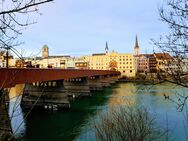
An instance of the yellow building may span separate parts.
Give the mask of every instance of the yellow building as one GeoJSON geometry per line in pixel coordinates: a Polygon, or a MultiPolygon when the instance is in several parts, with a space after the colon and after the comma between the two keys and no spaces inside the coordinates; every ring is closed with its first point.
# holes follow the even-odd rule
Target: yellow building
{"type": "Polygon", "coordinates": [[[1,49],[0,54],[0,67],[7,67],[7,64],[9,68],[10,67],[13,67],[15,63],[14,59],[13,58],[12,54],[8,53],[8,59],[7,58],[7,51],[3,50],[3,52],[1,49]],[[8,65],[7,63],[7,59],[8,61],[8,65]]]}
{"type": "Polygon", "coordinates": [[[135,73],[134,59],[133,54],[121,54],[114,51],[113,51],[109,53],[93,54],[90,56],[83,56],[83,57],[87,63],[88,61],[89,67],[89,69],[102,70],[116,70],[121,72],[122,76],[131,77],[135,77],[135,73]]]}

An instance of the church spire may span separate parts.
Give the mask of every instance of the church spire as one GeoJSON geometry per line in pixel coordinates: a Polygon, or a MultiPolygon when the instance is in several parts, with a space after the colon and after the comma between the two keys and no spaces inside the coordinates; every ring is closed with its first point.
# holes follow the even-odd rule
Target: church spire
{"type": "Polygon", "coordinates": [[[139,48],[137,34],[136,37],[134,49],[134,55],[139,55],[139,48]]]}
{"type": "Polygon", "coordinates": [[[139,48],[137,35],[136,34],[135,46],[135,48],[139,48]]]}
{"type": "Polygon", "coordinates": [[[106,42],[105,53],[107,54],[109,50],[107,40],[106,42]]]}

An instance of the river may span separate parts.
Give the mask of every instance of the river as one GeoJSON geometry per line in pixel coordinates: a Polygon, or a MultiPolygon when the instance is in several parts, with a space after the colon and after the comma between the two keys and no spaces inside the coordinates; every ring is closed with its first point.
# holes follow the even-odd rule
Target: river
{"type": "Polygon", "coordinates": [[[133,106],[142,105],[146,107],[155,118],[157,122],[162,128],[166,128],[167,124],[170,131],[169,135],[170,137],[170,141],[186,141],[187,139],[185,130],[186,120],[185,112],[179,112],[176,107],[178,106],[173,102],[165,99],[164,94],[169,97],[173,99],[177,99],[177,94],[184,94],[188,93],[188,89],[168,83],[163,83],[155,85],[144,85],[136,83],[118,83],[109,88],[105,88],[103,91],[99,91],[93,92],[91,97],[80,98],[75,100],[71,104],[71,108],[60,111],[53,111],[37,109],[34,109],[27,115],[28,111],[24,113],[20,107],[19,103],[21,96],[13,97],[10,102],[9,111],[9,115],[13,117],[11,121],[13,130],[15,134],[16,138],[25,141],[85,141],[96,140],[94,135],[91,131],[91,121],[95,119],[102,112],[104,112],[111,107],[118,106],[133,106]],[[13,109],[15,109],[13,115],[12,113],[13,109]],[[25,115],[27,118],[23,118],[25,115]],[[17,103],[15,106],[15,102],[17,103]]]}

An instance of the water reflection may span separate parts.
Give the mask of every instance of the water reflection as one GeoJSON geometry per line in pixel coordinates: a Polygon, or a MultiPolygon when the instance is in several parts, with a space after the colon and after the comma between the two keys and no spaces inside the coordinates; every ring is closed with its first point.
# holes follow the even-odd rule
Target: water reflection
{"type": "Polygon", "coordinates": [[[11,124],[13,132],[16,138],[22,137],[24,135],[25,131],[25,125],[24,118],[22,110],[20,106],[21,96],[17,96],[19,97],[16,97],[10,100],[9,107],[9,115],[11,120],[11,124]]]}
{"type": "Polygon", "coordinates": [[[16,86],[11,88],[7,91],[9,91],[9,98],[12,99],[18,96],[22,95],[25,85],[26,84],[20,84],[16,85],[16,86]]]}
{"type": "Polygon", "coordinates": [[[108,105],[111,106],[127,105],[135,105],[137,98],[136,100],[136,96],[135,94],[137,89],[134,83],[127,83],[127,85],[119,84],[119,87],[115,89],[113,89],[113,96],[112,94],[108,101],[108,105]]]}
{"type": "Polygon", "coordinates": [[[93,119],[97,118],[98,117],[96,116],[105,111],[112,106],[126,105],[133,106],[138,106],[142,105],[146,107],[155,118],[160,127],[166,129],[167,124],[170,131],[170,140],[178,140],[185,141],[187,140],[186,136],[185,127],[185,120],[183,114],[176,111],[175,103],[174,103],[164,98],[164,94],[168,95],[172,98],[175,98],[177,93],[182,93],[187,92],[187,89],[167,83],[165,83],[157,85],[145,85],[133,83],[121,83],[114,89],[113,89],[112,93],[109,97],[109,98],[107,102],[104,107],[103,105],[103,110],[98,111],[94,117],[90,117],[90,118],[83,128],[82,126],[82,131],[80,135],[74,140],[77,141],[81,141],[85,139],[86,138],[92,138],[92,140],[95,140],[95,136],[91,134],[89,128],[92,128],[89,125],[93,119]]]}
{"type": "MultiPolygon", "coordinates": [[[[145,85],[133,83],[120,83],[110,88],[108,88],[103,91],[94,92],[92,97],[78,99],[70,104],[72,105],[71,109],[67,110],[54,112],[50,111],[44,111],[39,109],[33,110],[25,121],[16,132],[17,128],[23,120],[23,113],[18,103],[16,110],[15,115],[19,115],[12,118],[12,123],[13,129],[16,133],[17,136],[22,136],[22,140],[33,141],[60,141],[64,140],[69,141],[73,140],[76,141],[95,140],[95,136],[91,130],[91,121],[96,118],[101,112],[105,112],[108,108],[112,106],[127,105],[132,106],[143,105],[149,108],[151,113],[155,113],[158,124],[163,127],[167,123],[166,119],[168,119],[169,128],[173,129],[172,132],[172,138],[175,140],[179,140],[183,141],[186,140],[186,136],[183,123],[184,118],[182,114],[177,112],[176,108],[174,103],[170,102],[164,98],[164,94],[168,95],[173,98],[177,98],[175,94],[180,93],[186,93],[188,90],[168,83],[164,83],[156,85],[145,85]]],[[[11,100],[10,111],[13,111],[14,103],[16,100],[15,98],[11,100]]],[[[19,96],[18,101],[21,101],[19,96]]]]}
{"type": "Polygon", "coordinates": [[[21,85],[17,85],[14,87],[9,89],[9,100],[10,98],[9,107],[9,116],[11,120],[11,124],[13,132],[16,138],[22,137],[24,135],[25,131],[25,125],[24,118],[22,110],[20,106],[21,98],[21,96],[23,92],[24,86],[24,84],[19,84],[21,85]]]}

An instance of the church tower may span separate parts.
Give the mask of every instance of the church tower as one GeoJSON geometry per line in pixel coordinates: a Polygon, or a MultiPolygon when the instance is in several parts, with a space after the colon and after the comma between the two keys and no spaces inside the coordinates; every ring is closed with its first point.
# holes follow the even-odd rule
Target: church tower
{"type": "Polygon", "coordinates": [[[137,35],[136,34],[136,39],[134,49],[134,55],[139,55],[139,48],[137,35]]]}
{"type": "Polygon", "coordinates": [[[105,53],[107,54],[109,51],[107,40],[106,42],[105,53]]]}
{"type": "Polygon", "coordinates": [[[44,45],[42,48],[42,58],[46,58],[49,57],[49,49],[47,45],[44,45]]]}

